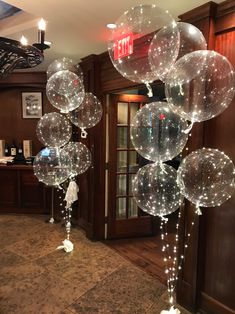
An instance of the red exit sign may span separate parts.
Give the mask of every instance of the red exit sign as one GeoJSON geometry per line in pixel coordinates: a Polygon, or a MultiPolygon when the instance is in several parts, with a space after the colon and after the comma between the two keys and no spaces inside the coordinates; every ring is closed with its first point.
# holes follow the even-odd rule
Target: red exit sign
{"type": "Polygon", "coordinates": [[[133,34],[131,33],[127,35],[125,35],[121,37],[115,41],[114,56],[114,60],[125,57],[133,53],[133,34]]]}

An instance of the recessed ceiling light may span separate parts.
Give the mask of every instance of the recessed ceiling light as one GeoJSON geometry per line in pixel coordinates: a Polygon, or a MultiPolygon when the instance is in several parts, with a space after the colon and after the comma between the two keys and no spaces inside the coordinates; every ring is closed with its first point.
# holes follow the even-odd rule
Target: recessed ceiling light
{"type": "Polygon", "coordinates": [[[118,26],[117,25],[113,23],[109,23],[105,26],[110,29],[114,29],[118,26]]]}

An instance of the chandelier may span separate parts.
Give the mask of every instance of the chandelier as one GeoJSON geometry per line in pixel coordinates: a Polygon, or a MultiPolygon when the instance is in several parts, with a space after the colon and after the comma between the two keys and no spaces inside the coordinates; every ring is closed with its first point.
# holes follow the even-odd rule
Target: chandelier
{"type": "Polygon", "coordinates": [[[4,77],[11,73],[15,69],[21,69],[32,68],[40,64],[44,60],[43,51],[51,46],[45,43],[45,29],[46,23],[42,18],[38,24],[38,42],[32,45],[28,45],[27,39],[23,35],[20,41],[10,39],[4,37],[0,37],[0,78],[4,77]]]}

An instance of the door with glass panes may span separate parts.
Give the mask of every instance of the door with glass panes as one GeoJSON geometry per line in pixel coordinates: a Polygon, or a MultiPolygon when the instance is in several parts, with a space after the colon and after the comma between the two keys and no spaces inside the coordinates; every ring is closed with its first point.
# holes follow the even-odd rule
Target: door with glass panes
{"type": "Polygon", "coordinates": [[[137,95],[109,95],[108,116],[108,168],[107,192],[108,199],[107,238],[114,238],[151,235],[154,233],[154,218],[148,215],[138,208],[132,194],[132,181],[138,169],[148,162],[135,151],[130,138],[130,124],[138,109],[145,104],[148,100],[147,96],[137,95]]]}

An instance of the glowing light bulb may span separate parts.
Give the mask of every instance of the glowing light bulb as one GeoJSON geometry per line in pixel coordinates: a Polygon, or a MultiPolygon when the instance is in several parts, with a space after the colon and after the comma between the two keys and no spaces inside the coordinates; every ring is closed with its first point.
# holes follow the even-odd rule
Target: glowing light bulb
{"type": "Polygon", "coordinates": [[[38,29],[42,31],[45,31],[46,27],[46,23],[44,19],[42,17],[38,23],[38,29]]]}
{"type": "Polygon", "coordinates": [[[28,43],[28,41],[25,36],[22,35],[21,39],[20,40],[21,44],[24,46],[26,46],[28,43]]]}

